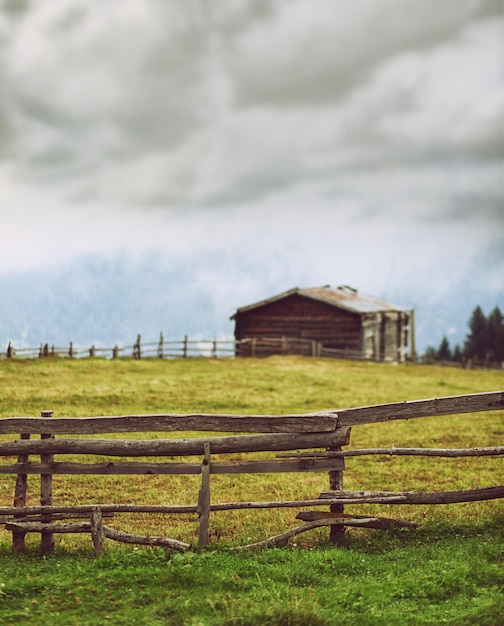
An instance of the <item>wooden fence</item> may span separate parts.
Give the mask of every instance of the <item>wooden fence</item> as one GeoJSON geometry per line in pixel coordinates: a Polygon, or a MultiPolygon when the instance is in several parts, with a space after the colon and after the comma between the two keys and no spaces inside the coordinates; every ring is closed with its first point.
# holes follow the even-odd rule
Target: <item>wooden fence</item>
{"type": "Polygon", "coordinates": [[[43,411],[41,417],[0,417],[0,435],[20,434],[20,440],[0,440],[0,457],[17,457],[17,462],[0,466],[0,474],[16,476],[13,506],[0,506],[0,523],[12,534],[14,551],[23,551],[26,532],[41,533],[41,550],[46,555],[53,550],[55,533],[90,533],[97,553],[102,553],[104,538],[130,543],[162,546],[177,550],[187,550],[191,545],[173,538],[133,535],[105,525],[103,520],[118,513],[197,514],[199,519],[198,544],[203,547],[209,543],[210,514],[216,511],[329,506],[329,511],[302,511],[296,516],[306,524],[246,547],[260,547],[278,544],[302,532],[322,526],[331,526],[331,540],[338,543],[346,526],[383,529],[391,526],[417,526],[413,523],[380,517],[344,514],[343,506],[357,503],[410,504],[440,504],[504,498],[504,485],[453,492],[394,492],[344,491],[343,486],[344,457],[376,454],[454,457],[503,455],[504,446],[464,449],[401,448],[342,450],[350,442],[350,429],[359,425],[397,420],[504,409],[504,391],[396,403],[300,415],[263,415],[175,414],[72,418],[54,418],[51,411],[43,411]],[[61,505],[53,502],[52,491],[53,476],[62,474],[83,475],[111,475],[201,474],[201,485],[197,502],[191,505],[99,504],[61,505]],[[325,472],[329,473],[329,488],[310,500],[211,503],[211,476],[215,474],[235,474],[293,472],[325,472]],[[128,440],[79,438],[74,435],[102,435],[108,433],[180,432],[205,431],[205,437],[174,439],[132,439],[128,440]],[[99,455],[121,457],[118,461],[93,462],[55,461],[55,455],[99,455]],[[40,475],[40,505],[27,506],[28,475],[40,475]],[[232,461],[232,455],[244,453],[276,452],[275,457],[232,461]],[[171,457],[186,457],[199,455],[200,461],[175,462],[171,457]],[[124,457],[157,457],[151,461],[124,461],[124,457]],[[236,434],[220,436],[208,436],[207,432],[236,434]],[[40,455],[40,461],[31,460],[30,455],[40,455]],[[74,437],[57,439],[57,434],[74,437]],[[39,435],[41,439],[31,439],[31,435],[39,435]],[[215,460],[226,454],[225,460],[215,460]]]}
{"type": "MultiPolygon", "coordinates": [[[[322,343],[312,340],[300,338],[280,337],[246,338],[240,340],[230,339],[202,339],[190,340],[187,335],[181,340],[166,340],[161,332],[158,342],[143,342],[139,334],[134,344],[128,346],[98,347],[93,345],[89,347],[76,347],[71,341],[68,347],[45,343],[36,348],[16,348],[10,341],[5,352],[0,352],[0,358],[39,358],[62,357],[74,358],[99,357],[114,359],[124,357],[137,359],[146,358],[173,358],[206,357],[211,358],[268,356],[278,354],[351,359],[356,360],[377,360],[366,353],[361,351],[346,349],[339,350],[326,348],[322,343]]],[[[383,361],[397,361],[397,352],[384,355],[383,361]]]]}
{"type": "Polygon", "coordinates": [[[205,357],[221,358],[235,355],[237,342],[233,339],[191,340],[186,336],[181,340],[166,340],[161,332],[158,342],[142,342],[139,334],[134,344],[126,346],[103,347],[99,346],[81,347],[75,346],[72,341],[68,346],[57,346],[53,344],[43,343],[37,348],[16,348],[10,341],[5,352],[0,352],[0,358],[40,358],[63,357],[73,358],[100,357],[114,359],[124,357],[128,357],[136,359],[147,358],[172,358],[205,357]]]}

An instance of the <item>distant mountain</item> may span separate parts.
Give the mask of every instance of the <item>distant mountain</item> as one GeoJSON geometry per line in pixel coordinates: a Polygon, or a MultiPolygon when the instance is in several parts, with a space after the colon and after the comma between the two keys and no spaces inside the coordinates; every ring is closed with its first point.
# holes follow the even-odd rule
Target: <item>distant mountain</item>
{"type": "MultiPolygon", "coordinates": [[[[4,351],[9,340],[17,347],[38,347],[42,342],[65,347],[71,341],[77,346],[95,346],[132,345],[139,333],[144,341],[157,341],[161,330],[166,339],[182,339],[184,335],[197,339],[232,337],[234,327],[229,318],[237,308],[283,291],[296,285],[285,284],[281,276],[269,277],[261,267],[230,268],[229,259],[213,256],[170,264],[154,255],[134,262],[124,256],[112,258],[81,258],[64,267],[0,276],[0,351],[4,351]]],[[[497,304],[504,311],[503,301],[496,301],[488,291],[463,280],[453,284],[448,292],[437,295],[421,285],[412,285],[410,290],[369,294],[415,310],[417,351],[420,355],[428,345],[438,346],[443,336],[447,336],[451,345],[462,344],[468,331],[467,323],[475,306],[479,304],[487,315],[497,304]]]]}

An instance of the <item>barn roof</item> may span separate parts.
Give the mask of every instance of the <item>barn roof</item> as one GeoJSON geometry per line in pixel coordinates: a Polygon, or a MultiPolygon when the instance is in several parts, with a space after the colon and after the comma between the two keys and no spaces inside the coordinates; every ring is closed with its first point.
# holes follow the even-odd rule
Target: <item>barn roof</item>
{"type": "Polygon", "coordinates": [[[234,319],[239,314],[244,313],[280,300],[295,294],[314,300],[322,302],[347,311],[360,314],[391,311],[399,311],[408,312],[408,308],[397,306],[360,293],[355,289],[348,286],[340,286],[336,288],[332,288],[328,285],[322,287],[302,288],[296,287],[277,295],[261,301],[239,308],[231,318],[234,319]]]}

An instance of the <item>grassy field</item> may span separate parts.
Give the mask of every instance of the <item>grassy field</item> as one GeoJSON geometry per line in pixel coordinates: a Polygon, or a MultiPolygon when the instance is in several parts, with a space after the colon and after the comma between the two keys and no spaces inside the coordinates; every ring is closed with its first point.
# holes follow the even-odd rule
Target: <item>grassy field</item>
{"type": "MultiPolygon", "coordinates": [[[[231,551],[248,540],[258,540],[297,525],[294,509],[215,513],[210,522],[212,544],[209,550],[170,555],[161,550],[125,548],[108,541],[105,557],[93,559],[89,536],[58,535],[55,555],[43,559],[37,554],[38,536],[29,537],[27,555],[10,555],[10,535],[0,529],[0,622],[7,624],[53,624],[57,615],[60,624],[271,624],[275,625],[384,624],[502,624],[502,549],[504,510],[502,500],[479,503],[421,507],[347,506],[347,513],[388,515],[421,523],[415,531],[350,530],[343,548],[328,545],[326,528],[302,535],[285,547],[256,554],[231,551]]],[[[48,360],[0,361],[0,416],[39,415],[41,410],[53,409],[55,416],[113,415],[162,412],[297,413],[503,389],[503,372],[420,366],[393,365],[288,357],[275,357],[262,360],[48,360]]],[[[378,456],[346,459],[345,489],[449,490],[502,484],[504,476],[501,458],[433,459],[378,456]]],[[[350,447],[471,447],[503,444],[504,416],[501,411],[354,427],[350,447]]],[[[200,478],[184,476],[112,477],[57,476],[54,480],[54,503],[125,502],[195,504],[200,478]]],[[[327,474],[280,475],[212,476],[212,501],[316,498],[328,485],[327,474]]],[[[110,525],[134,532],[165,535],[194,543],[198,532],[195,516],[117,516],[110,525]]],[[[14,479],[10,476],[0,477],[0,504],[12,504],[14,479]]],[[[30,503],[37,504],[36,477],[31,478],[30,503]]]]}

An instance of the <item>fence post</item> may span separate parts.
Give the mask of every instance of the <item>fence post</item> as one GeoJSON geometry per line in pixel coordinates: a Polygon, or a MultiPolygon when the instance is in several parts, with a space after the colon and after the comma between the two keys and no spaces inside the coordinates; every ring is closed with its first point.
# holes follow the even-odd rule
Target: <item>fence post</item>
{"type": "Polygon", "coordinates": [[[13,349],[11,341],[9,341],[6,354],[7,358],[12,358],[14,350],[13,349]]]}
{"type": "Polygon", "coordinates": [[[95,553],[97,557],[102,556],[103,552],[104,535],[103,526],[102,513],[100,507],[97,507],[92,510],[90,522],[92,539],[95,549],[95,553]]]}
{"type": "Polygon", "coordinates": [[[213,358],[217,358],[217,341],[214,337],[212,348],[212,356],[213,358]]]}
{"type": "Polygon", "coordinates": [[[202,482],[198,497],[199,531],[199,544],[201,548],[209,544],[209,529],[210,507],[210,482],[211,462],[210,441],[204,441],[204,458],[201,465],[202,482]]]}
{"type": "Polygon", "coordinates": [[[158,358],[164,358],[164,337],[162,332],[161,331],[158,347],[158,358]]]}
{"type": "Polygon", "coordinates": [[[184,336],[183,349],[183,358],[187,358],[188,346],[188,336],[186,335],[184,336]]]}
{"type": "MultiPolygon", "coordinates": [[[[13,507],[22,507],[26,506],[27,480],[27,474],[17,474],[15,486],[13,507]]],[[[26,533],[23,531],[13,531],[12,536],[12,548],[13,552],[20,552],[24,550],[25,544],[25,537],[26,533]]],[[[18,457],[18,463],[27,463],[29,459],[28,455],[20,454],[18,457]]],[[[21,440],[26,440],[30,439],[30,434],[22,433],[20,435],[21,440]]],[[[25,516],[21,513],[22,514],[14,514],[14,519],[25,516]]]]}
{"type": "Polygon", "coordinates": [[[119,349],[117,345],[115,346],[114,347],[112,353],[112,358],[114,359],[118,358],[118,355],[119,349]]]}
{"type": "MultiPolygon", "coordinates": [[[[40,504],[43,506],[52,506],[52,473],[40,474],[40,504]]],[[[53,533],[49,532],[41,532],[41,550],[42,554],[47,555],[52,553],[54,549],[54,542],[53,533]]],[[[53,454],[40,454],[40,460],[42,464],[51,464],[53,461],[53,454]]],[[[53,415],[53,410],[41,411],[41,416],[45,418],[51,418],[53,415]]],[[[41,522],[46,523],[50,523],[52,519],[51,515],[41,515],[41,522]]],[[[48,433],[41,433],[41,440],[53,439],[55,435],[48,433]]]]}
{"type": "Polygon", "coordinates": [[[138,336],[137,334],[137,338],[136,342],[133,347],[133,358],[136,359],[140,359],[141,357],[141,338],[140,333],[138,336]]]}
{"type": "MultiPolygon", "coordinates": [[[[329,471],[329,489],[332,491],[336,491],[343,490],[343,470],[329,471]]],[[[345,528],[343,525],[331,525],[330,530],[330,541],[334,544],[339,545],[344,542],[345,528]]],[[[332,504],[330,507],[330,511],[334,513],[343,514],[344,512],[344,504],[332,504]]],[[[342,451],[342,446],[335,446],[333,447],[328,447],[328,451],[342,451]]]]}
{"type": "Polygon", "coordinates": [[[95,347],[96,346],[92,345],[89,351],[89,355],[91,358],[95,357],[95,347]]]}
{"type": "Polygon", "coordinates": [[[73,349],[73,344],[74,343],[70,342],[69,351],[69,357],[72,358],[73,358],[74,354],[73,349]]]}

